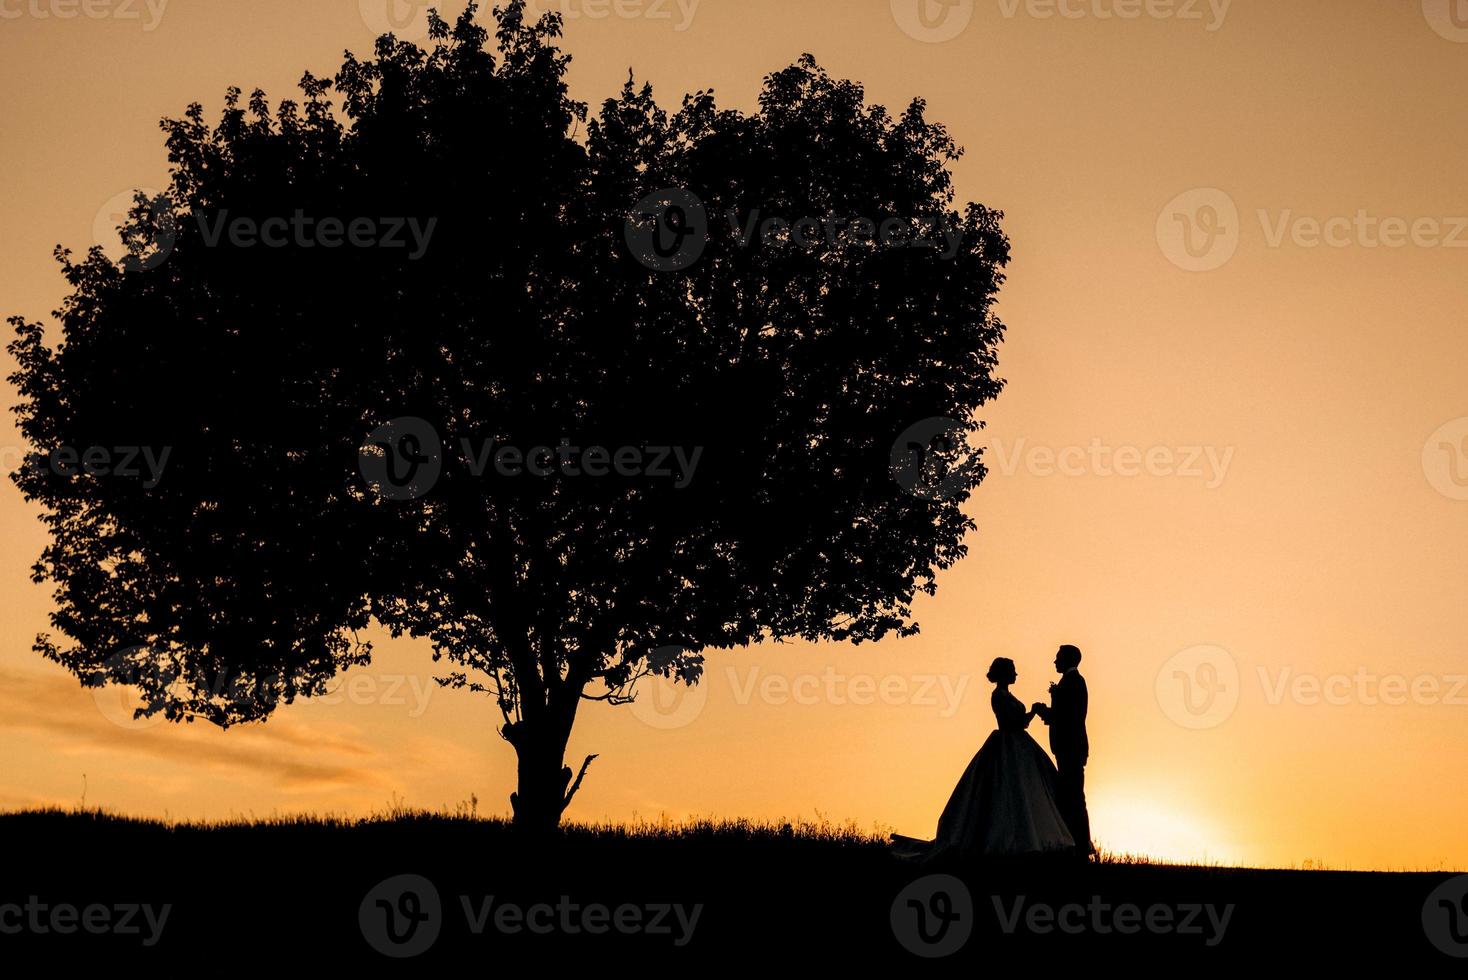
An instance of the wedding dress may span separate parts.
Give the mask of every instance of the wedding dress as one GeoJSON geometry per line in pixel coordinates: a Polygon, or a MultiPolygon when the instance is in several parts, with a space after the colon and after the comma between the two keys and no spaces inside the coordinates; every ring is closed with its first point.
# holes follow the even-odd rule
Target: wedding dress
{"type": "Polygon", "coordinates": [[[989,857],[1073,851],[1074,841],[1055,801],[1056,769],[1046,752],[1026,731],[1030,718],[1023,704],[1007,690],[996,690],[991,699],[998,727],[980,748],[955,788],[939,820],[936,839],[928,842],[893,835],[893,850],[900,857],[919,860],[943,858],[972,859],[989,857]]]}

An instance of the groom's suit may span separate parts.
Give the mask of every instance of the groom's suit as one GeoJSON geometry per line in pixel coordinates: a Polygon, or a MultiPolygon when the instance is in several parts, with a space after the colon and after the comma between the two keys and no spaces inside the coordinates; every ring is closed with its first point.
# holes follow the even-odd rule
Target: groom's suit
{"type": "Polygon", "coordinates": [[[1088,706],[1087,684],[1077,670],[1072,669],[1065,672],[1053,687],[1051,706],[1038,705],[1040,715],[1050,730],[1050,747],[1055,757],[1058,771],[1057,790],[1057,803],[1081,855],[1089,855],[1092,851],[1088,816],[1084,792],[1084,773],[1089,753],[1089,747],[1085,724],[1088,706]]]}

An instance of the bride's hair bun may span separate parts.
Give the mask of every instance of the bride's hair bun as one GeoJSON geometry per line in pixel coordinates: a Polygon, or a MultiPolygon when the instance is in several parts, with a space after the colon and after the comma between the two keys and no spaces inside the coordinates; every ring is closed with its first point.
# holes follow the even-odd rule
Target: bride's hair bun
{"type": "Polygon", "coordinates": [[[986,676],[991,683],[998,683],[1002,680],[1013,679],[1017,672],[1013,659],[1001,657],[993,661],[986,676]]]}

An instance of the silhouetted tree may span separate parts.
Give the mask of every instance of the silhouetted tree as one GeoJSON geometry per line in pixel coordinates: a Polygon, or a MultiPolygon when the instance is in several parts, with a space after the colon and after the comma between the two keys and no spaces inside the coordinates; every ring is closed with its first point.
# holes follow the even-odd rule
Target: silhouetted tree
{"type": "Polygon", "coordinates": [[[217,126],[197,103],[165,124],[173,181],[163,199],[140,199],[124,228],[126,259],[56,252],[70,285],[54,347],[39,324],[14,318],[20,424],[38,454],[15,478],[29,499],[42,502],[53,538],[33,574],[55,584],[54,625],[70,642],[39,636],[36,649],[91,684],[132,683],[144,693],[143,713],[227,725],[261,719],[371,655],[355,632],[376,618],[396,635],[427,637],[451,666],[440,682],[493,696],[520,764],[514,817],[523,828],[553,828],[577,787],[564,758],[580,700],[626,701],[649,673],[697,683],[705,650],[787,638],[863,641],[916,632],[910,602],[965,553],[963,502],[985,471],[962,435],[1002,383],[991,374],[1003,328],[990,310],[1009,252],[997,213],[974,204],[955,212],[948,168],[959,150],[918,101],[894,118],[850,82],[833,80],[809,57],[767,78],[756,114],[718,109],[712,92],[695,93],[669,114],[632,81],[593,118],[567,95],[556,15],[528,24],[519,1],[496,13],[495,45],[470,10],[452,26],[435,16],[430,51],[384,36],[367,62],[348,55],[334,82],[305,75],[299,103],[231,90],[217,126]],[[482,467],[484,444],[586,451],[574,473],[504,475],[482,467]],[[680,447],[697,468],[677,476],[616,472],[614,452],[625,446],[655,470],[657,447],[680,447]],[[90,447],[168,453],[162,473],[84,460],[90,447]],[[330,247],[326,219],[377,221],[353,240],[330,247]],[[412,219],[423,241],[389,242],[396,219],[412,219]],[[918,441],[891,454],[898,435],[930,419],[918,441]],[[911,227],[941,229],[935,244],[902,240],[911,227]],[[276,219],[269,242],[238,229],[276,219]]]}

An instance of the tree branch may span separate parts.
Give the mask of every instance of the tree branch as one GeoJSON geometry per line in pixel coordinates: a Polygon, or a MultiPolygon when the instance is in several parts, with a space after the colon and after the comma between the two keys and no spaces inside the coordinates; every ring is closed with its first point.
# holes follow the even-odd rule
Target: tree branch
{"type": "Polygon", "coordinates": [[[598,755],[592,754],[586,757],[575,780],[571,785],[562,802],[561,807],[562,812],[569,805],[572,799],[581,786],[583,779],[591,763],[598,755]]]}

